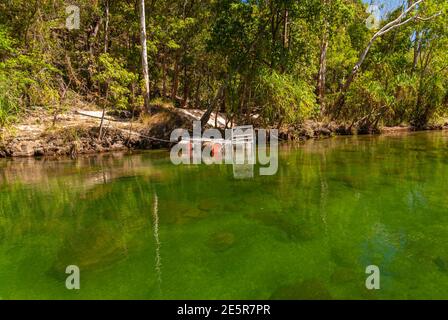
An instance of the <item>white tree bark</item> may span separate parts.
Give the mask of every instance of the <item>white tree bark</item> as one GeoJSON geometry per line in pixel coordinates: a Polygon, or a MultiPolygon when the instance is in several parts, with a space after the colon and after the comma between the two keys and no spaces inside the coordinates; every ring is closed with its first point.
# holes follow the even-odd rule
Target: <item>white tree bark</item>
{"type": "Polygon", "coordinates": [[[108,42],[109,24],[109,0],[106,0],[105,3],[105,19],[104,42],[104,53],[107,53],[108,49],[108,42]]]}
{"type": "Polygon", "coordinates": [[[145,108],[149,114],[151,110],[149,109],[150,96],[149,72],[148,69],[147,46],[146,26],[145,9],[145,0],[139,0],[140,14],[140,28],[141,48],[142,70],[144,82],[144,93],[143,91],[145,108]]]}
{"type": "Polygon", "coordinates": [[[323,28],[320,48],[319,67],[317,83],[317,99],[320,106],[320,115],[322,116],[326,114],[325,105],[325,91],[326,81],[327,59],[327,54],[329,43],[329,29],[327,16],[326,16],[328,8],[329,2],[328,0],[324,0],[323,4],[325,9],[323,15],[323,28]]]}
{"type": "Polygon", "coordinates": [[[356,76],[361,66],[365,60],[372,46],[376,39],[389,32],[412,21],[426,21],[441,15],[441,12],[438,13],[430,17],[425,18],[419,17],[418,12],[415,16],[407,17],[414,9],[417,6],[426,0],[417,0],[405,10],[401,14],[399,17],[383,26],[380,30],[373,35],[365,49],[362,53],[358,61],[352,70],[349,76],[344,84],[342,88],[340,97],[336,103],[336,105],[339,110],[344,105],[345,99],[345,95],[356,76]]]}

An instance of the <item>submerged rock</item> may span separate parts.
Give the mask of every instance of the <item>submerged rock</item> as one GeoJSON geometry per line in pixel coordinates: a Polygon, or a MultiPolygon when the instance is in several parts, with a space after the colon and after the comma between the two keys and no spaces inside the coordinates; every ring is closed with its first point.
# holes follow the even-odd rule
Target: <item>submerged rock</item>
{"type": "Polygon", "coordinates": [[[270,299],[275,300],[328,300],[332,299],[331,294],[324,283],[317,279],[308,279],[299,283],[280,287],[271,295],[270,299]]]}
{"type": "Polygon", "coordinates": [[[336,269],[331,276],[331,282],[338,284],[342,284],[357,281],[355,272],[353,269],[342,267],[341,267],[336,268],[336,269]]]}
{"type": "Polygon", "coordinates": [[[442,272],[448,272],[448,264],[446,260],[440,257],[436,257],[438,258],[433,259],[433,263],[437,266],[438,270],[442,272]]]}
{"type": "Polygon", "coordinates": [[[330,253],[331,260],[341,267],[350,269],[355,267],[358,263],[356,254],[351,250],[347,250],[347,248],[343,248],[335,247],[336,248],[331,248],[330,253]]]}
{"type": "Polygon", "coordinates": [[[211,235],[208,245],[214,250],[217,251],[223,251],[228,249],[234,245],[235,241],[235,236],[233,233],[227,232],[221,232],[211,235]]]}
{"type": "Polygon", "coordinates": [[[193,221],[207,217],[208,213],[186,203],[182,202],[174,202],[161,202],[159,209],[161,214],[160,219],[161,219],[161,223],[178,224],[182,225],[193,221]]]}
{"type": "Polygon", "coordinates": [[[212,199],[204,199],[206,200],[201,200],[198,205],[198,208],[203,211],[210,211],[215,208],[216,208],[216,202],[211,200],[212,199]]]}
{"type": "Polygon", "coordinates": [[[305,219],[301,219],[301,221],[296,221],[298,220],[293,218],[289,219],[281,215],[281,213],[262,213],[258,214],[253,214],[249,216],[254,219],[259,221],[268,226],[272,226],[279,229],[286,234],[289,240],[298,241],[309,241],[314,239],[318,236],[319,230],[319,223],[314,224],[310,221],[306,221],[305,219]]]}
{"type": "Polygon", "coordinates": [[[68,237],[59,251],[55,263],[49,273],[55,273],[64,275],[65,269],[68,265],[76,265],[82,270],[94,270],[98,268],[110,266],[112,264],[126,258],[128,248],[123,236],[117,228],[109,228],[103,225],[95,224],[94,226],[82,229],[78,232],[74,233],[68,237]]]}

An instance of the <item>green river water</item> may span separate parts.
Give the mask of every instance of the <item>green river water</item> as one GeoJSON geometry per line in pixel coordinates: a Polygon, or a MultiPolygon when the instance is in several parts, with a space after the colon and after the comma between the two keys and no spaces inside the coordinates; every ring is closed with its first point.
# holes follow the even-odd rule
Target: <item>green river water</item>
{"type": "Polygon", "coordinates": [[[0,160],[0,299],[332,299],[395,299],[448,298],[448,132],[425,132],[390,136],[339,137],[321,141],[310,141],[300,146],[280,145],[277,175],[260,176],[256,167],[253,179],[234,179],[232,165],[172,165],[167,151],[144,152],[131,155],[113,154],[80,158],[76,160],[40,160],[28,159],[0,160]],[[81,273],[81,290],[68,290],[65,286],[67,265],[78,265],[81,273]],[[381,290],[367,290],[365,269],[368,265],[377,265],[381,271],[381,290]]]}

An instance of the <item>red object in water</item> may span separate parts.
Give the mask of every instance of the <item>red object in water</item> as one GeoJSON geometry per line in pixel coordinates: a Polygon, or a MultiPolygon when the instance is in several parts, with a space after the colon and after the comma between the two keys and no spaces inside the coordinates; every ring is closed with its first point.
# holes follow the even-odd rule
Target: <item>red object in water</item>
{"type": "Polygon", "coordinates": [[[220,156],[221,158],[222,152],[222,148],[221,144],[218,143],[214,143],[216,144],[213,144],[211,152],[212,157],[218,158],[218,160],[220,156]]]}
{"type": "Polygon", "coordinates": [[[191,157],[192,155],[193,146],[191,142],[188,142],[187,145],[187,153],[188,157],[191,157]]]}

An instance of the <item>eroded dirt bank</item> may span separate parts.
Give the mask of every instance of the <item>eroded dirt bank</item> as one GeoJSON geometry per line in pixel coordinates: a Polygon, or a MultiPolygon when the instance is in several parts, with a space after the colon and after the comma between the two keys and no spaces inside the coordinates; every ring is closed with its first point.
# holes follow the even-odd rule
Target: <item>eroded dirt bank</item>
{"type": "Polygon", "coordinates": [[[74,157],[79,154],[97,153],[133,149],[154,149],[168,146],[171,132],[176,128],[191,126],[192,118],[179,112],[167,111],[161,111],[150,118],[140,121],[129,119],[125,119],[108,115],[105,117],[101,134],[99,129],[101,121],[98,117],[99,111],[74,111],[58,117],[56,124],[53,126],[51,117],[41,116],[30,116],[22,122],[28,124],[19,124],[2,132],[2,138],[0,142],[0,157],[62,156],[70,156],[74,157]]]}

